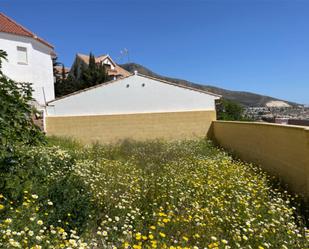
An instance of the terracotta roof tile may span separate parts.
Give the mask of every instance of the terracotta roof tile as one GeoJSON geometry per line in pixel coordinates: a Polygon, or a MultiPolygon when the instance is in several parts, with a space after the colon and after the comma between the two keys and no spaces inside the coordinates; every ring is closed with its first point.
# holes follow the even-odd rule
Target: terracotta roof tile
{"type": "Polygon", "coordinates": [[[2,13],[0,13],[0,32],[8,33],[16,35],[30,37],[42,43],[51,48],[55,48],[53,46],[41,38],[40,38],[30,31],[25,28],[21,25],[17,23],[13,20],[2,13]]]}
{"type": "MultiPolygon", "coordinates": [[[[121,67],[114,63],[115,65],[115,69],[111,69],[107,71],[108,75],[110,76],[114,76],[121,75],[122,77],[126,77],[132,74],[130,73],[121,67]]],[[[88,64],[89,62],[89,56],[87,55],[82,54],[78,53],[77,55],[84,63],[88,64]]],[[[102,55],[98,57],[95,57],[95,62],[98,63],[105,59],[109,57],[110,58],[108,55],[102,55]]]]}

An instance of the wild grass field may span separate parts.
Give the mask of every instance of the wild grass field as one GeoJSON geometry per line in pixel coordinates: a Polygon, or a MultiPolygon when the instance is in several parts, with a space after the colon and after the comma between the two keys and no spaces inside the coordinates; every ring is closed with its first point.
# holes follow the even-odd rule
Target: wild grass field
{"type": "Polygon", "coordinates": [[[297,206],[292,205],[293,197],[273,187],[271,178],[257,167],[234,160],[229,155],[213,146],[210,142],[205,140],[176,142],[169,143],[160,141],[136,142],[126,141],[115,146],[94,145],[85,147],[69,139],[50,138],[47,145],[27,147],[19,146],[7,163],[9,170],[3,176],[6,186],[0,197],[0,248],[178,248],[250,248],[254,249],[273,248],[308,248],[308,239],[302,218],[296,213],[297,206]]]}

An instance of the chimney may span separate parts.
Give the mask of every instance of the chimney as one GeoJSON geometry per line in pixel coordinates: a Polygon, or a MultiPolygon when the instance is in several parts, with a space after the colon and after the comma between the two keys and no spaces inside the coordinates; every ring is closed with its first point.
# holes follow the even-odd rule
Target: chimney
{"type": "Polygon", "coordinates": [[[138,71],[136,69],[134,72],[134,75],[137,75],[138,73],[138,71]]]}

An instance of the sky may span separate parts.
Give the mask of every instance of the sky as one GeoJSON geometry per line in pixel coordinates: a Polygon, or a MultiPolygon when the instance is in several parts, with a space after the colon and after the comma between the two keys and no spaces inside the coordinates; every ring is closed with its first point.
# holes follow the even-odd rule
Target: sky
{"type": "Polygon", "coordinates": [[[0,0],[0,11],[4,13],[49,42],[54,45],[59,61],[70,67],[74,59],[76,53],[94,53],[95,55],[108,54],[118,63],[133,62],[140,64],[159,74],[188,80],[197,83],[211,85],[232,90],[248,91],[309,105],[309,0],[199,0],[114,0],[110,1],[96,0],[0,0]],[[121,56],[120,50],[128,49],[130,56],[121,56]]]}

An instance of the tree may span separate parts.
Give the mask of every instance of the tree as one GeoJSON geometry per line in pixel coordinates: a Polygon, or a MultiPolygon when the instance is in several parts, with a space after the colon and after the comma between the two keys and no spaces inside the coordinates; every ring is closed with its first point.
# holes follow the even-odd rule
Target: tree
{"type": "Polygon", "coordinates": [[[61,76],[59,74],[57,67],[62,66],[60,65],[64,65],[62,63],[58,61],[58,57],[54,57],[52,58],[53,66],[53,74],[55,78],[55,83],[59,83],[57,82],[61,81],[61,76]]]}
{"type": "Polygon", "coordinates": [[[81,81],[84,88],[89,87],[105,82],[107,79],[107,74],[104,66],[100,63],[96,63],[95,58],[95,57],[91,52],[89,55],[89,62],[88,67],[81,67],[80,81],[81,81]]]}
{"type": "Polygon", "coordinates": [[[239,121],[245,121],[249,119],[244,116],[244,108],[239,104],[233,101],[225,99],[221,99],[221,100],[217,107],[217,114],[218,120],[222,120],[239,121]]]}

